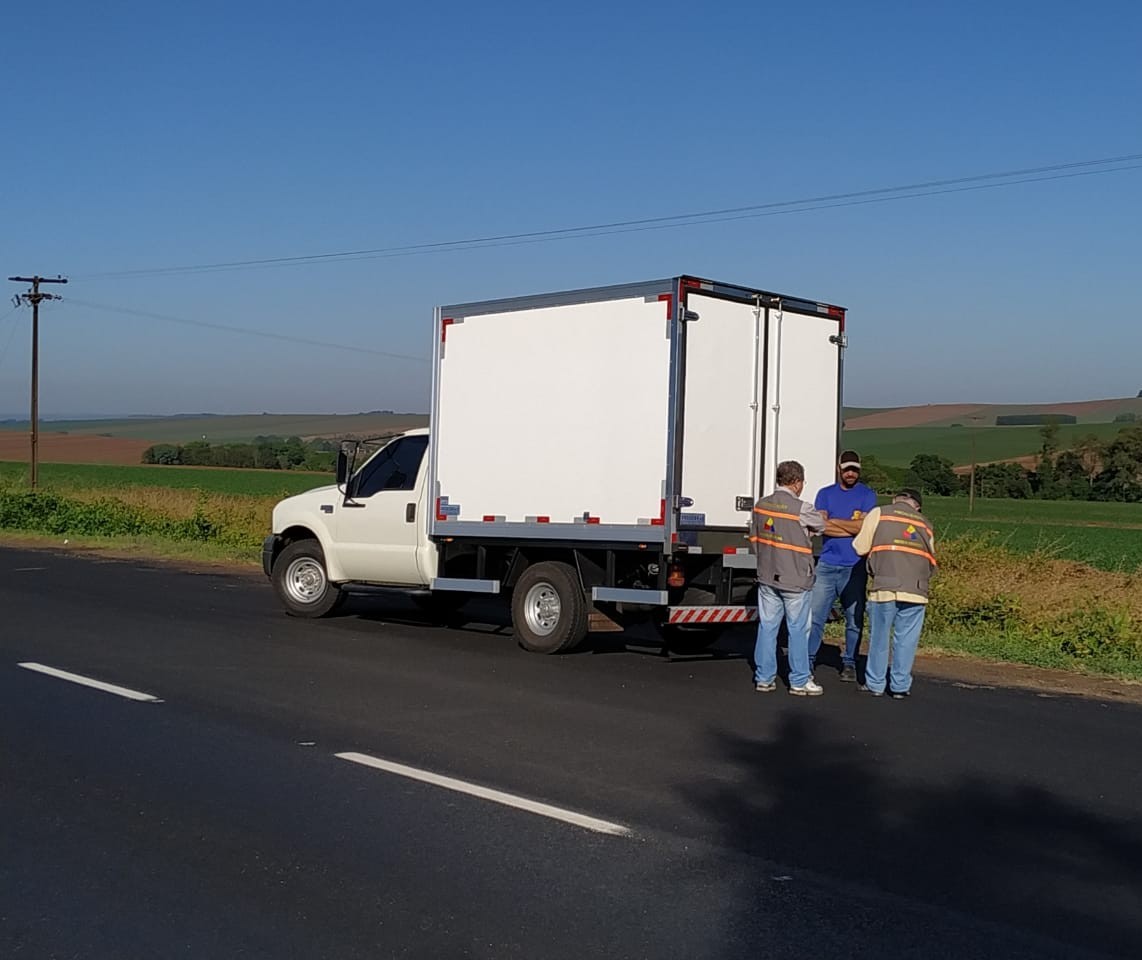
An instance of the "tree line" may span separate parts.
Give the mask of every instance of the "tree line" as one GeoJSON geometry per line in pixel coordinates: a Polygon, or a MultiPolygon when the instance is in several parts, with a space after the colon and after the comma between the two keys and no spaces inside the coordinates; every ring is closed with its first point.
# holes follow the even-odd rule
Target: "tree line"
{"type": "Polygon", "coordinates": [[[306,440],[296,437],[257,436],[253,442],[212,444],[204,439],[183,444],[158,443],[146,449],[142,456],[142,464],[230,467],[284,470],[298,470],[333,473],[340,441],[327,439],[306,440]]]}
{"type": "MultiPolygon", "coordinates": [[[[1059,448],[1058,423],[1053,421],[1042,426],[1040,449],[1031,468],[1012,462],[977,465],[975,469],[975,496],[994,498],[1142,502],[1142,425],[1123,429],[1110,441],[1089,434],[1070,449],[1059,448]]],[[[873,464],[885,486],[878,488],[869,477],[870,471],[865,469],[866,482],[878,489],[891,489],[904,485],[920,487],[924,492],[943,496],[968,495],[971,475],[955,473],[951,459],[923,452],[915,457],[906,471],[873,464]]]]}

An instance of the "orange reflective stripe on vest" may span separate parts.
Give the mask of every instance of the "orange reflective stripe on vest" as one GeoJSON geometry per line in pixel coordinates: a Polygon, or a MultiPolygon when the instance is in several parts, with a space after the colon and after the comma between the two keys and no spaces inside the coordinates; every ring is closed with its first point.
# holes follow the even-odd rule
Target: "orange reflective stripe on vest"
{"type": "Polygon", "coordinates": [[[888,551],[901,552],[920,556],[925,558],[934,566],[938,565],[935,557],[928,551],[917,548],[893,544],[881,544],[871,548],[870,553],[888,551]]]}
{"type": "Polygon", "coordinates": [[[791,514],[763,509],[755,506],[753,512],[766,516],[781,519],[785,519],[800,522],[800,516],[791,514]]]}
{"type": "Polygon", "coordinates": [[[931,528],[924,523],[915,519],[903,516],[891,515],[882,514],[880,519],[886,521],[897,522],[903,524],[911,524],[927,532],[930,538],[933,534],[931,528]]]}
{"type": "Polygon", "coordinates": [[[778,549],[783,549],[805,554],[812,554],[812,547],[805,547],[797,545],[784,543],[760,537],[750,537],[750,542],[763,544],[778,549]]]}

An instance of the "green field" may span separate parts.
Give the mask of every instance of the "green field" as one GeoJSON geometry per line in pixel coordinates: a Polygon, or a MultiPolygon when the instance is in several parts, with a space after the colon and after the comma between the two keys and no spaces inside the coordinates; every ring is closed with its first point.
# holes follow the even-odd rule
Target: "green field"
{"type": "Polygon", "coordinates": [[[976,498],[974,512],[969,515],[967,497],[929,497],[924,499],[924,511],[933,522],[938,540],[962,535],[988,533],[997,542],[1021,554],[1040,550],[1058,558],[1078,561],[1106,570],[1132,572],[1142,569],[1142,504],[1069,501],[1029,501],[976,498]]]}
{"type": "MultiPolygon", "coordinates": [[[[296,415],[282,414],[195,416],[156,418],[141,417],[113,420],[41,420],[40,429],[44,432],[63,432],[75,435],[97,435],[175,443],[184,443],[205,438],[211,443],[234,442],[251,442],[258,436],[302,437],[355,435],[374,436],[427,426],[428,418],[425,414],[362,413],[347,415],[296,415]]],[[[0,429],[27,432],[28,422],[4,421],[0,429]]]]}
{"type": "MultiPolygon", "coordinates": [[[[922,453],[934,454],[951,460],[954,465],[966,465],[972,462],[973,441],[976,462],[998,461],[1036,454],[1040,450],[1042,442],[1041,427],[1036,426],[988,427],[928,427],[882,428],[845,431],[843,439],[844,445],[855,449],[865,456],[873,456],[882,463],[891,466],[907,467],[916,455],[922,453]]],[[[1072,447],[1083,438],[1092,434],[1102,441],[1112,440],[1121,430],[1129,428],[1132,424],[1062,424],[1057,432],[1060,448],[1072,447]]]]}
{"type": "MultiPolygon", "coordinates": [[[[47,491],[64,492],[79,490],[111,490],[135,487],[163,487],[184,490],[200,490],[204,492],[269,497],[287,496],[334,482],[331,475],[297,471],[164,466],[47,463],[39,465],[39,485],[47,491]]],[[[26,482],[28,463],[0,461],[0,488],[20,486],[26,482]]]]}

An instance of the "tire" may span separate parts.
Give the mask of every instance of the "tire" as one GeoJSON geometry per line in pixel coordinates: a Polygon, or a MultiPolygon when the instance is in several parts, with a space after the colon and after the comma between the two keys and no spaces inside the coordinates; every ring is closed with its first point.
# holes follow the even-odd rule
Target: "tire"
{"type": "Polygon", "coordinates": [[[329,581],[320,544],[316,540],[308,539],[290,544],[283,549],[275,561],[272,570],[272,580],[276,593],[289,615],[304,618],[317,618],[331,615],[345,599],[345,594],[337,585],[329,581]]]}
{"type": "Polygon", "coordinates": [[[559,562],[542,562],[526,568],[514,588],[511,605],[513,626],[519,645],[528,651],[547,654],[565,653],[582,642],[588,630],[588,604],[575,570],[569,565],[559,562]]]}

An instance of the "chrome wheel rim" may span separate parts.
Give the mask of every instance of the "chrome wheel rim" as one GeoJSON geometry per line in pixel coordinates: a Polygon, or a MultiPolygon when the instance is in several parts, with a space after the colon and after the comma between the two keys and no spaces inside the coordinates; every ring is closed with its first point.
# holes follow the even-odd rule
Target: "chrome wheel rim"
{"type": "Polygon", "coordinates": [[[530,588],[525,597],[524,608],[525,620],[530,631],[537,636],[548,636],[557,628],[561,615],[561,602],[557,591],[550,583],[540,582],[530,588]]]}
{"type": "Polygon", "coordinates": [[[300,604],[312,604],[321,599],[327,589],[327,579],[322,563],[311,557],[299,557],[290,563],[284,575],[284,585],[289,598],[300,604]]]}

